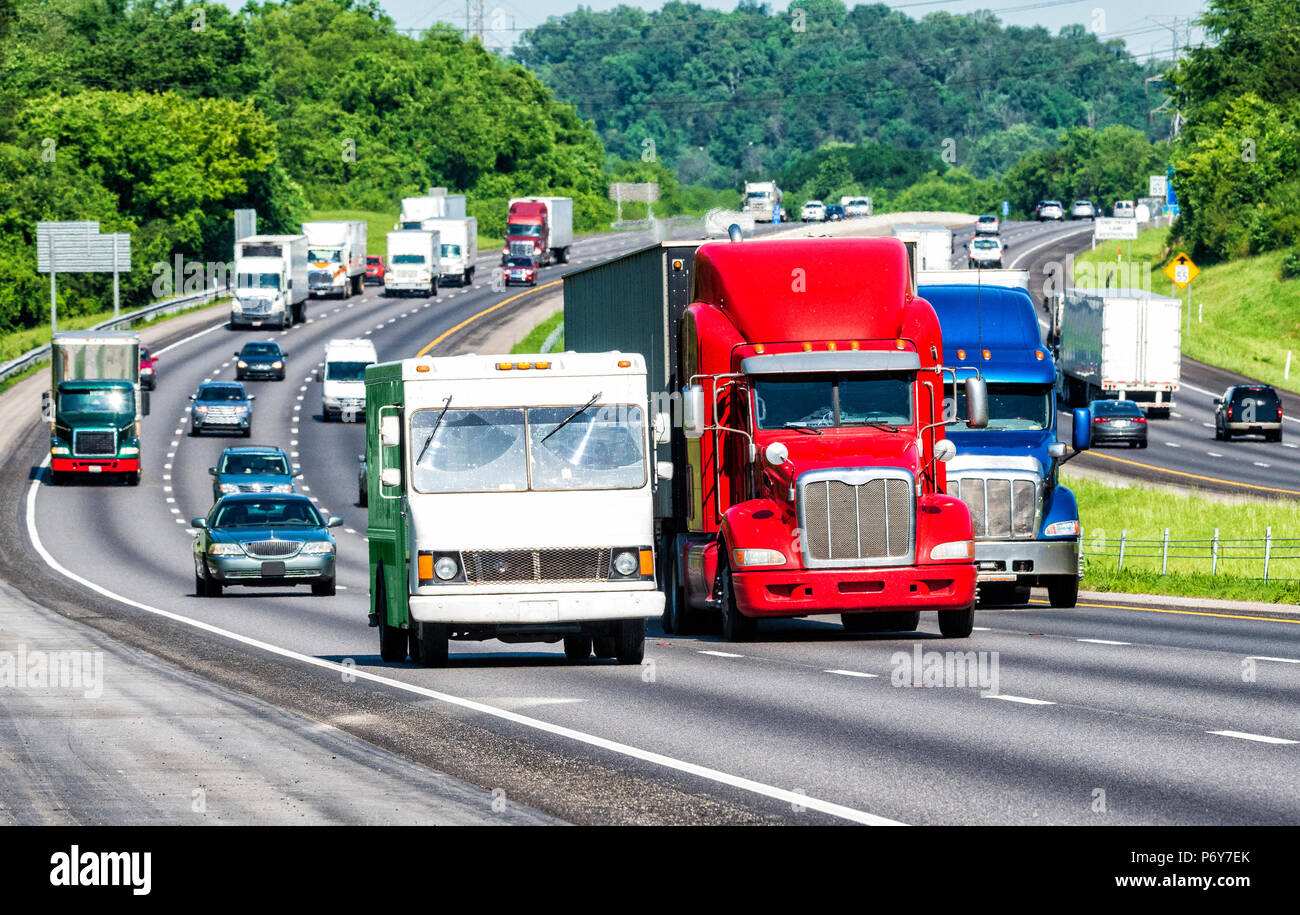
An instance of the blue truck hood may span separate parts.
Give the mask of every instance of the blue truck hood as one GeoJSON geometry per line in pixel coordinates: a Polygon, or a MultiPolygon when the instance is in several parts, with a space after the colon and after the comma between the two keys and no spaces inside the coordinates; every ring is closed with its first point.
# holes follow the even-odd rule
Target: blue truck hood
{"type": "MultiPolygon", "coordinates": [[[[1045,476],[1050,468],[1052,461],[1047,451],[1048,445],[1057,439],[1051,430],[1030,432],[991,430],[969,430],[965,431],[946,431],[946,437],[956,446],[958,456],[962,457],[965,464],[975,458],[986,457],[993,459],[1001,457],[1032,457],[1038,462],[1040,475],[1045,476]]],[[[990,461],[989,469],[996,469],[996,461],[990,461]]]]}

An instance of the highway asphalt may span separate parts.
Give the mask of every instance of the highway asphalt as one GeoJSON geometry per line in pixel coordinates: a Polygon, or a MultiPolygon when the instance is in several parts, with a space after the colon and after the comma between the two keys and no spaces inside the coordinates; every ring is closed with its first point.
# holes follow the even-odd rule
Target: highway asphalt
{"type": "MultiPolygon", "coordinates": [[[[308,322],[276,338],[290,355],[287,381],[257,383],[253,440],[296,451],[304,486],[327,513],[340,514],[338,594],[330,599],[294,591],[231,588],[218,599],[194,596],[189,521],[211,505],[209,468],[223,447],[246,440],[187,437],[187,396],[206,378],[232,378],[233,349],[260,334],[213,327],[160,347],[160,383],[144,428],[145,478],[139,488],[96,485],[50,488],[39,468],[45,453],[45,432],[35,425],[0,474],[0,515],[28,538],[9,537],[0,553],[0,573],[32,599],[223,688],[328,725],[435,773],[446,773],[536,812],[583,823],[940,823],[1215,824],[1300,822],[1300,720],[1300,619],[1088,603],[1071,612],[1032,607],[981,612],[971,640],[941,640],[931,614],[916,634],[849,635],[833,619],[764,624],[757,642],[734,646],[715,637],[665,637],[654,623],[641,669],[603,662],[568,664],[558,646],[453,643],[449,669],[379,662],[376,631],[367,627],[365,512],[356,503],[356,455],[364,451],[362,426],[320,422],[320,387],[309,380],[330,337],[369,336],[383,360],[409,356],[457,325],[521,290],[493,292],[481,278],[473,290],[444,289],[436,299],[383,299],[372,290],[348,302],[312,302],[308,322]],[[983,669],[985,685],[923,685],[947,651],[980,653],[947,658],[951,672],[983,669]]],[[[1067,226],[1008,228],[1013,253],[1036,263],[1071,242],[1067,226]]],[[[637,246],[645,236],[619,235],[582,240],[573,251],[576,266],[637,246]]],[[[457,352],[454,334],[433,352],[457,352]]],[[[508,304],[478,320],[493,321],[509,313],[508,304]]]]}

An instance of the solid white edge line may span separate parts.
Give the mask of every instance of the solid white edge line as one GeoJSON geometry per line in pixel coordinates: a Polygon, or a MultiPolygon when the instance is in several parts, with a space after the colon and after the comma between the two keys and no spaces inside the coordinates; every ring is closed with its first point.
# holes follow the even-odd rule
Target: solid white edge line
{"type": "Polygon", "coordinates": [[[1119,646],[1126,646],[1131,645],[1131,643],[1120,641],[1092,638],[1079,638],[1075,641],[1097,644],[1119,646]]]}
{"type": "MultiPolygon", "coordinates": [[[[477,702],[379,675],[356,666],[349,666],[306,655],[119,595],[65,568],[45,549],[36,528],[35,509],[40,482],[32,480],[26,501],[26,527],[33,547],[52,570],[86,588],[121,604],[293,661],[359,680],[364,680],[517,724],[724,785],[863,825],[900,826],[904,823],[813,797],[635,747],[477,702]]],[[[42,469],[49,464],[48,453],[40,465],[42,469]]]]}
{"type": "Polygon", "coordinates": [[[833,674],[851,677],[864,678],[879,678],[877,674],[841,669],[826,669],[825,673],[833,674]]]}
{"type": "Polygon", "coordinates": [[[1285,745],[1291,745],[1300,743],[1300,741],[1293,740],[1230,730],[1218,730],[1216,731],[1208,731],[1209,734],[1246,740],[1270,744],[1285,745]]]}
{"type": "Polygon", "coordinates": [[[727,658],[742,658],[744,655],[714,650],[699,650],[698,653],[711,656],[727,658]]]}
{"type": "Polygon", "coordinates": [[[997,699],[1018,703],[1030,705],[1054,705],[1057,703],[1050,701],[1017,696],[1002,694],[984,696],[984,698],[997,699]]]}
{"type": "Polygon", "coordinates": [[[1248,656],[1248,660],[1257,660],[1293,664],[1300,664],[1300,659],[1283,658],[1267,656],[1248,656]]]}

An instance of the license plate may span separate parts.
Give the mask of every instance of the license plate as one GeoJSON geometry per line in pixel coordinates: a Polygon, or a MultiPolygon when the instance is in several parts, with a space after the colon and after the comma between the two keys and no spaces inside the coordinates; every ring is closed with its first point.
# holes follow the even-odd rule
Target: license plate
{"type": "Polygon", "coordinates": [[[554,622],[558,620],[558,601],[551,600],[547,601],[522,601],[519,606],[519,621],[524,623],[545,622],[554,622]]]}
{"type": "Polygon", "coordinates": [[[977,580],[981,582],[1015,582],[1018,576],[1014,574],[994,573],[977,573],[977,580]]]}
{"type": "Polygon", "coordinates": [[[255,327],[260,326],[263,322],[260,320],[254,320],[251,322],[251,326],[255,327]]]}
{"type": "Polygon", "coordinates": [[[282,561],[267,561],[262,563],[261,568],[261,577],[283,577],[285,573],[285,563],[282,561]]]}
{"type": "Polygon", "coordinates": [[[89,465],[87,468],[88,472],[93,473],[101,473],[103,469],[101,465],[89,465]]]}

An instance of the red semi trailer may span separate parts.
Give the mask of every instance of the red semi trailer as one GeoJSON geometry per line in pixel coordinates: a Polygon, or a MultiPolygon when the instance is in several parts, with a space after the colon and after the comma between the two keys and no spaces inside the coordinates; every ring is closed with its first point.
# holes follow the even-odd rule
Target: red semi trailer
{"type": "MultiPolygon", "coordinates": [[[[565,277],[565,344],[576,349],[617,349],[646,353],[654,383],[665,386],[658,413],[680,404],[680,424],[660,415],[660,476],[672,475],[671,495],[657,505],[667,631],[690,632],[705,614],[719,613],[728,640],[752,638],[758,619],[838,614],[849,631],[915,630],[921,610],[937,611],[942,634],[965,638],[972,630],[976,582],[970,513],[962,501],[946,494],[945,462],[955,451],[944,439],[944,384],[954,376],[943,367],[940,331],[934,309],[915,294],[905,245],[896,239],[793,239],[698,243],[666,243],[565,277]]],[[[987,412],[983,382],[973,377],[967,385],[968,420],[978,428],[987,412]]]]}

